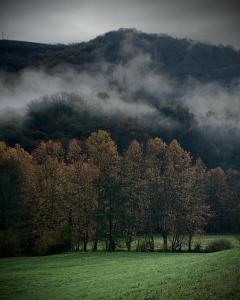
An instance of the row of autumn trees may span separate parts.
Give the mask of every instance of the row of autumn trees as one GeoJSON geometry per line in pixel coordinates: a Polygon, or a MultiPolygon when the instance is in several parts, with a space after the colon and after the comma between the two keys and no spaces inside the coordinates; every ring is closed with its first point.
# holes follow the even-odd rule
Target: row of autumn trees
{"type": "Polygon", "coordinates": [[[53,141],[41,142],[33,152],[29,153],[18,145],[13,148],[7,146],[4,142],[0,142],[0,247],[1,255],[8,255],[17,252],[28,254],[44,254],[69,250],[97,250],[99,245],[109,251],[114,251],[122,243],[130,251],[134,241],[136,250],[154,250],[154,236],[161,234],[163,240],[163,250],[181,250],[185,242],[191,252],[193,235],[207,230],[214,231],[239,230],[239,207],[240,189],[239,184],[240,172],[231,170],[225,173],[221,168],[208,170],[200,159],[193,161],[192,157],[174,140],[168,145],[158,138],[151,138],[144,145],[134,140],[124,152],[120,154],[115,143],[106,131],[100,130],[93,133],[84,141],[70,140],[64,148],[61,143],[53,141]]]}

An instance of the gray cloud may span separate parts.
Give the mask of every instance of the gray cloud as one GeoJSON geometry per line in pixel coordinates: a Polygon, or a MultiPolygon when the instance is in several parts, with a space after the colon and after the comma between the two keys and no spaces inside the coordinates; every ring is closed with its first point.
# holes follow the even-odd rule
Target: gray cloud
{"type": "Polygon", "coordinates": [[[166,33],[178,37],[186,37],[199,40],[207,40],[213,43],[231,44],[240,49],[240,36],[239,27],[240,5],[238,0],[204,0],[200,1],[194,0],[151,0],[147,1],[139,0],[124,0],[120,1],[108,0],[44,0],[40,1],[28,0],[5,0],[1,2],[0,17],[0,29],[6,33],[10,39],[16,39],[40,42],[62,42],[66,43],[71,42],[77,42],[91,39],[98,35],[111,30],[115,30],[121,27],[134,27],[140,30],[152,33],[166,33]]]}
{"type": "Polygon", "coordinates": [[[212,134],[213,133],[217,136],[229,137],[230,139],[236,136],[240,137],[240,82],[236,82],[234,86],[228,87],[224,87],[217,83],[211,82],[213,83],[201,84],[195,84],[195,86],[190,86],[187,91],[182,100],[186,104],[190,111],[194,116],[200,128],[208,134],[212,134]]]}

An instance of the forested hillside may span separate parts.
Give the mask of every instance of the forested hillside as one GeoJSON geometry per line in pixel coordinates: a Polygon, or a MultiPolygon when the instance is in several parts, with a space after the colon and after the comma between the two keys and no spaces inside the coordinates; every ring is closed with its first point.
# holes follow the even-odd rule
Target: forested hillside
{"type": "Polygon", "coordinates": [[[62,45],[54,45],[15,41],[10,41],[6,40],[0,41],[0,69],[4,71],[18,71],[28,67],[38,67],[36,66],[51,68],[63,64],[69,64],[76,68],[85,67],[89,68],[89,65],[93,65],[99,62],[99,59],[115,64],[130,58],[120,51],[122,42],[127,36],[131,36],[131,45],[142,50],[143,52],[151,55],[156,70],[162,70],[162,68],[168,73],[179,80],[183,80],[190,76],[196,79],[205,81],[214,80],[219,80],[228,81],[236,78],[240,76],[240,55],[239,51],[231,47],[212,45],[201,42],[197,42],[186,39],[179,39],[166,35],[152,34],[148,34],[132,29],[122,29],[107,33],[88,42],[84,42],[76,44],[62,45]]]}
{"type": "Polygon", "coordinates": [[[107,33],[88,42],[66,45],[50,45],[6,40],[0,41],[0,85],[1,89],[0,100],[0,138],[13,147],[17,142],[30,151],[36,147],[41,140],[56,139],[64,143],[70,138],[84,139],[93,131],[101,129],[109,131],[118,144],[120,151],[128,146],[133,137],[145,142],[150,137],[159,136],[168,142],[175,138],[196,158],[200,156],[209,167],[239,168],[240,164],[239,151],[240,151],[239,96],[240,56],[239,51],[231,47],[218,46],[184,39],[177,39],[166,35],[148,34],[131,29],[122,29],[107,33]]]}

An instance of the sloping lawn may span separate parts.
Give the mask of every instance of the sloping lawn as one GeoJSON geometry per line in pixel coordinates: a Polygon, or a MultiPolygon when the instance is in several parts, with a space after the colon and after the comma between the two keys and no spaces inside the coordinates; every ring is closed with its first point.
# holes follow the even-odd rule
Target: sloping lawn
{"type": "Polygon", "coordinates": [[[74,253],[41,257],[18,258],[0,259],[0,299],[21,299],[25,300],[32,299],[56,300],[71,299],[202,299],[240,299],[240,249],[234,249],[209,254],[165,253],[129,253],[125,252],[107,253],[103,252],[93,253],[74,253]]]}

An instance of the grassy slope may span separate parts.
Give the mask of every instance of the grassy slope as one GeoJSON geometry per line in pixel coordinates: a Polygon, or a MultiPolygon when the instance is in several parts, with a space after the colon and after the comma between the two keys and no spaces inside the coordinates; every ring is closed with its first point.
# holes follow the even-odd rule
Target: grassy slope
{"type": "Polygon", "coordinates": [[[238,248],[231,250],[208,254],[199,254],[149,253],[128,253],[124,252],[108,253],[103,252],[93,253],[74,253],[44,257],[20,258],[0,259],[0,299],[45,299],[57,300],[68,299],[209,299],[240,299],[240,252],[238,248]]]}

